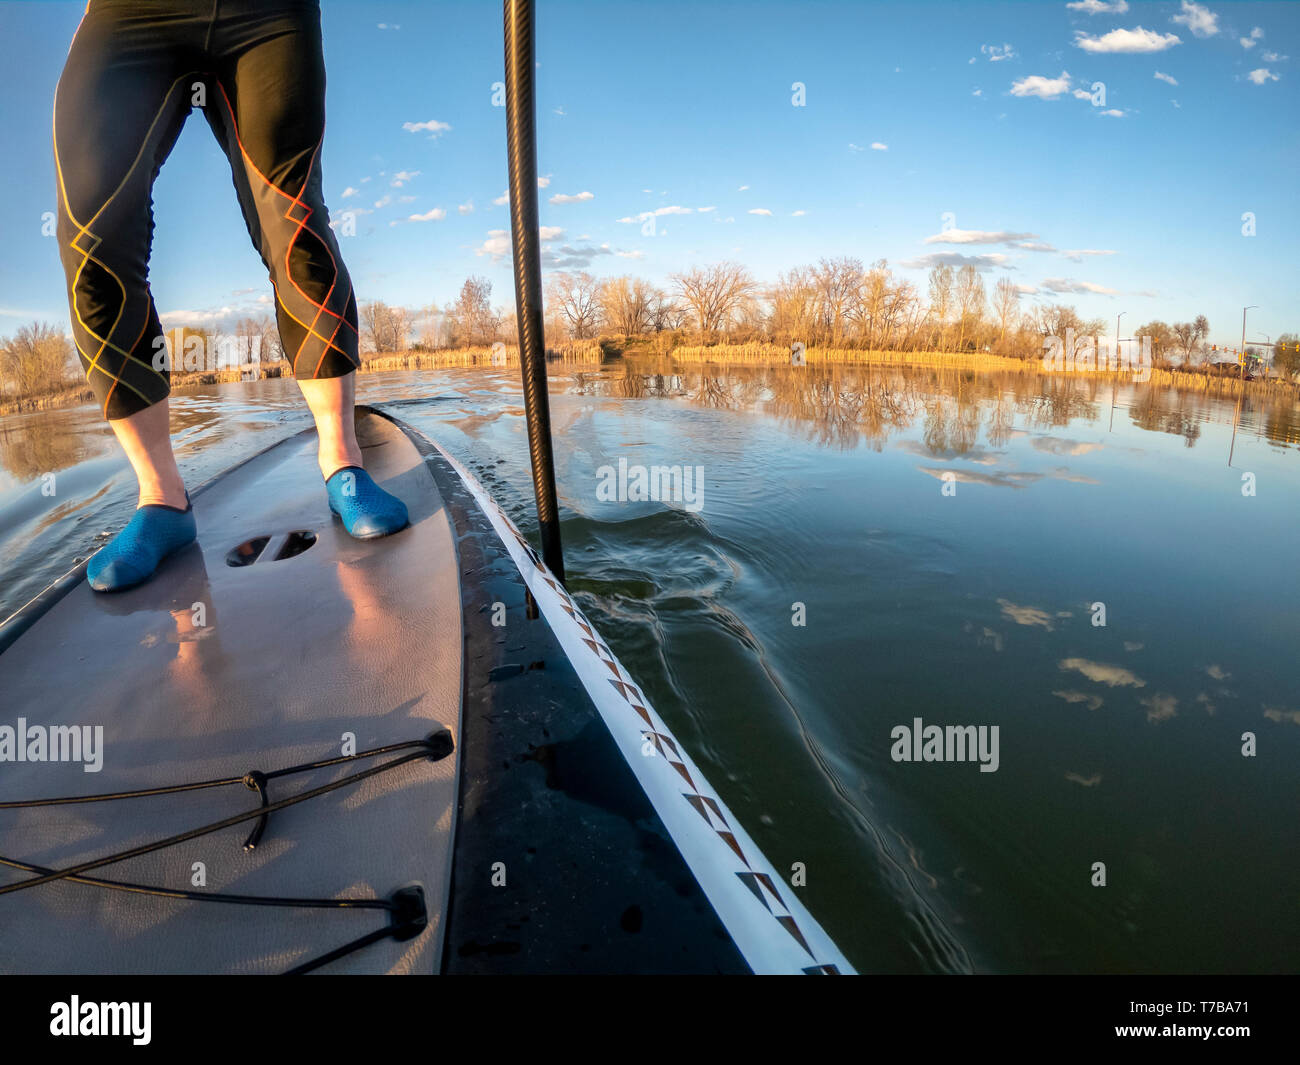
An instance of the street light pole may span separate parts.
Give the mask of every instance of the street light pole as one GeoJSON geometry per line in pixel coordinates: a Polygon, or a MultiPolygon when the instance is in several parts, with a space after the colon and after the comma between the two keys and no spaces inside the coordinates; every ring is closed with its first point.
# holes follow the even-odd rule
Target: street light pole
{"type": "Polygon", "coordinates": [[[1258,305],[1251,305],[1243,308],[1243,317],[1241,345],[1239,351],[1239,364],[1241,368],[1239,375],[1239,380],[1244,380],[1245,346],[1245,336],[1247,311],[1250,309],[1258,309],[1258,305]]]}

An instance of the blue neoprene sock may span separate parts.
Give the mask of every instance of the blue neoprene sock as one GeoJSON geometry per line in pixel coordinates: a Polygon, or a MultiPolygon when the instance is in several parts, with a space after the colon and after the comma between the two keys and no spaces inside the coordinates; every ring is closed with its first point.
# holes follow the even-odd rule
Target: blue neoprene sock
{"type": "Polygon", "coordinates": [[[151,504],[139,507],[125,528],[89,560],[87,567],[87,579],[93,589],[102,592],[120,591],[142,583],[152,576],[163,559],[194,541],[196,537],[196,523],[191,505],[184,512],[168,506],[151,504]]]}
{"type": "Polygon", "coordinates": [[[330,509],[341,518],[349,534],[358,539],[372,539],[396,532],[409,524],[408,510],[401,500],[380,488],[362,467],[349,466],[336,471],[326,482],[330,509]]]}

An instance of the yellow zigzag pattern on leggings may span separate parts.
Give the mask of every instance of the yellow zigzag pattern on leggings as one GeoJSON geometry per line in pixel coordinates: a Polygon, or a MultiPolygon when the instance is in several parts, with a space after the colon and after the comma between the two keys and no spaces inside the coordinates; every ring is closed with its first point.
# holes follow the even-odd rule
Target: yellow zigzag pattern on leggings
{"type": "MultiPolygon", "coordinates": [[[[56,171],[64,210],[78,230],[68,247],[84,256],[74,275],[72,290],[74,315],[84,331],[101,344],[93,358],[83,350],[79,340],[73,336],[79,351],[88,361],[87,380],[95,369],[114,380],[106,396],[104,404],[105,416],[114,389],[120,383],[148,402],[150,398],[119,376],[131,359],[130,352],[112,341],[127,306],[127,290],[119,276],[105,263],[93,255],[103,241],[90,228],[110,205],[130,179],[144,156],[145,151],[175,89],[185,78],[193,75],[187,73],[177,78],[168,89],[149,127],[132,164],[112,194],[86,223],[80,223],[73,214],[66,190],[59,155],[57,136],[57,115],[58,111],[57,88],[54,107],[53,140],[56,171]],[[109,274],[117,283],[123,295],[116,318],[106,337],[99,336],[85,323],[77,306],[77,284],[88,261],[94,263],[109,274]],[[98,364],[107,348],[122,354],[122,361],[116,374],[98,364]],[[89,248],[80,247],[83,236],[93,241],[89,248]]],[[[146,305],[141,335],[148,324],[147,288],[145,294],[146,305]]],[[[166,378],[147,361],[145,366],[165,382],[166,378]]],[[[132,346],[139,341],[138,335],[132,346]]]]}
{"type": "MultiPolygon", "coordinates": [[[[334,341],[342,325],[355,330],[345,317],[327,306],[335,290],[339,273],[338,263],[327,241],[310,230],[330,257],[334,276],[322,302],[316,302],[294,281],[289,259],[298,237],[308,224],[314,212],[301,198],[309,183],[323,140],[323,131],[313,150],[302,186],[296,196],[279,188],[259,169],[243,144],[233,107],[220,80],[216,82],[226,108],[230,124],[246,170],[257,176],[264,186],[260,196],[250,181],[250,191],[256,200],[266,203],[266,216],[274,215],[274,195],[290,201],[280,217],[297,226],[284,249],[284,276],[301,297],[317,311],[309,325],[290,310],[273,278],[272,282],[278,304],[288,316],[307,332],[290,362],[296,377],[298,360],[309,336],[316,337],[323,345],[313,376],[318,372],[326,353],[333,348],[355,365],[354,359],[334,341]],[[323,313],[337,321],[332,333],[327,337],[315,328],[323,313]],[[301,217],[295,217],[294,208],[301,208],[301,217]]],[[[350,278],[348,292],[343,301],[344,309],[352,293],[350,278]]]]}

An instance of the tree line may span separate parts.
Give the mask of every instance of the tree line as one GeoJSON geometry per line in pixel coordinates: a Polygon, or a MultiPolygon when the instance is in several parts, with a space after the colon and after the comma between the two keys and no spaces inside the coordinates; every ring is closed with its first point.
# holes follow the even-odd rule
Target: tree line
{"type": "MultiPolygon", "coordinates": [[[[1042,358],[1044,336],[1113,338],[1115,322],[1100,318],[1084,319],[1073,306],[1045,302],[1026,305],[1021,287],[1009,278],[999,279],[990,290],[974,265],[932,267],[923,293],[911,280],[897,276],[883,258],[866,267],[858,258],[840,257],[790,269],[770,283],[761,283],[743,266],[727,261],[673,274],[664,286],[630,275],[597,277],[586,271],[551,272],[546,285],[546,332],[549,341],[588,339],[608,334],[635,337],[671,332],[683,343],[769,342],[894,351],[986,352],[1022,358],[1042,358]]],[[[431,350],[517,341],[513,307],[492,307],[490,281],[472,276],[447,308],[432,305],[415,312],[378,302],[362,305],[362,341],[366,351],[431,350]]],[[[1150,321],[1134,329],[1132,337],[1151,336],[1155,364],[1188,366],[1227,359],[1208,344],[1210,326],[1204,314],[1185,322],[1150,321]]],[[[1271,344],[1247,344],[1247,351],[1289,373],[1300,371],[1300,355],[1292,333],[1271,344]]]]}

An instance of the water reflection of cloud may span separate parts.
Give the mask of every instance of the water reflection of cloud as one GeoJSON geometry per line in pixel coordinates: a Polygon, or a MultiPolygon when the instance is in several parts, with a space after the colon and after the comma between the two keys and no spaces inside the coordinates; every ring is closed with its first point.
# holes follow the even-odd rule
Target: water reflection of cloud
{"type": "Polygon", "coordinates": [[[1075,483],[1089,484],[1096,485],[1101,484],[1101,482],[1085,475],[1070,473],[1068,467],[1057,467],[1052,472],[1051,476],[1063,480],[1075,483]]]}
{"type": "Polygon", "coordinates": [[[1003,616],[1019,625],[1026,626],[1042,626],[1048,631],[1054,631],[1053,615],[1036,607],[1018,605],[1000,597],[997,601],[1001,608],[1003,616]]]}
{"type": "Polygon", "coordinates": [[[1045,475],[1034,473],[1005,473],[989,474],[968,470],[949,470],[920,466],[918,470],[941,480],[949,478],[961,482],[1003,487],[1022,488],[1025,483],[1032,483],[1041,479],[1045,475]]]}
{"type": "Polygon", "coordinates": [[[1140,651],[1144,649],[1144,643],[1129,641],[1124,641],[1123,644],[1125,651],[1132,652],[1140,651]]]}
{"type": "Polygon", "coordinates": [[[1083,455],[1095,450],[1102,449],[1105,445],[1098,442],[1086,442],[1051,436],[1038,436],[1031,440],[1031,445],[1038,450],[1055,454],[1075,456],[1083,455]]]}
{"type": "Polygon", "coordinates": [[[1217,664],[1212,664],[1204,668],[1205,672],[1212,678],[1216,680],[1223,680],[1230,679],[1231,674],[1223,670],[1221,666],[1217,664]]]}
{"type": "Polygon", "coordinates": [[[1213,716],[1217,709],[1207,693],[1199,693],[1196,698],[1196,702],[1202,704],[1209,715],[1213,716]]]}
{"type": "Polygon", "coordinates": [[[1147,708],[1147,721],[1152,722],[1159,722],[1176,716],[1178,700],[1175,696],[1164,693],[1158,693],[1138,701],[1147,708]]]}
{"type": "Polygon", "coordinates": [[[964,452],[953,448],[940,449],[928,446],[918,441],[904,440],[897,443],[896,449],[923,457],[945,461],[962,460],[981,465],[995,465],[1000,459],[1000,454],[976,448],[964,452]]]}
{"type": "Polygon", "coordinates": [[[1072,782],[1077,783],[1085,787],[1094,787],[1100,784],[1102,776],[1099,772],[1086,777],[1074,772],[1066,772],[1065,779],[1072,782]]]}
{"type": "Polygon", "coordinates": [[[1071,704],[1086,703],[1089,710],[1095,710],[1103,706],[1103,699],[1098,695],[1081,692],[1077,690],[1054,690],[1051,694],[1062,699],[1071,704]]]}
{"type": "Polygon", "coordinates": [[[1127,669],[1114,665],[1096,662],[1082,658],[1072,657],[1060,661],[1057,667],[1063,671],[1077,671],[1094,682],[1106,684],[1111,687],[1123,686],[1146,687],[1146,682],[1127,669]]]}
{"type": "Polygon", "coordinates": [[[1277,707],[1265,707],[1264,712],[1264,716],[1268,719],[1279,723],[1290,722],[1300,726],[1300,711],[1277,707]]]}

